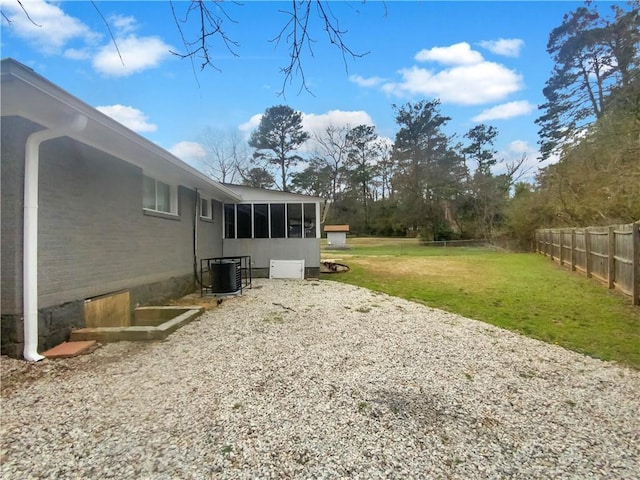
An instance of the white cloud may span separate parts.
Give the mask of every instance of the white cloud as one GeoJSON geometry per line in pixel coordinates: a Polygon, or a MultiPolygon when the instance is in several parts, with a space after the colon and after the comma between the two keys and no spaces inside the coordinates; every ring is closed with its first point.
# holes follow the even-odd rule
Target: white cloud
{"type": "Polygon", "coordinates": [[[3,31],[10,32],[34,46],[47,55],[60,54],[72,60],[92,60],[93,67],[99,72],[112,76],[127,76],[156,66],[171,55],[169,51],[172,47],[156,36],[139,36],[133,33],[137,26],[136,18],[129,16],[117,15],[109,17],[108,21],[115,34],[115,42],[122,56],[122,61],[111,38],[101,46],[104,36],[93,31],[78,19],[65,13],[59,5],[38,0],[23,1],[27,15],[16,0],[0,0],[0,7],[11,23],[3,26],[3,31]]]}
{"type": "Polygon", "coordinates": [[[375,87],[390,95],[401,97],[425,96],[439,99],[444,103],[463,105],[479,105],[498,102],[523,88],[523,78],[518,72],[498,63],[485,60],[480,53],[472,49],[468,43],[462,42],[453,45],[420,50],[415,56],[415,60],[423,62],[433,62],[441,65],[433,68],[429,68],[415,65],[398,71],[401,78],[396,81],[385,81],[380,77],[365,78],[357,75],[352,75],[349,80],[363,87],[375,87]]]}
{"type": "Polygon", "coordinates": [[[133,34],[123,37],[116,37],[117,50],[112,41],[100,48],[93,60],[93,65],[96,70],[106,75],[113,76],[128,76],[155,67],[170,55],[171,46],[165,43],[160,38],[155,36],[145,37],[139,37],[133,34]],[[120,53],[118,56],[118,49],[120,53]]]}
{"type": "Polygon", "coordinates": [[[310,134],[311,138],[305,143],[301,149],[302,152],[313,152],[318,149],[318,145],[314,138],[314,135],[322,135],[328,126],[339,127],[355,127],[359,125],[375,125],[369,114],[364,111],[352,111],[332,110],[322,114],[303,114],[302,119],[303,129],[310,134]]]}
{"type": "Polygon", "coordinates": [[[479,42],[479,45],[495,54],[511,57],[518,57],[520,53],[520,49],[524,46],[524,41],[520,39],[505,39],[501,38],[497,40],[483,41],[479,42]]]}
{"type": "Polygon", "coordinates": [[[350,81],[362,87],[372,87],[380,85],[384,83],[385,79],[376,76],[367,78],[363,77],[359,75],[350,75],[349,78],[350,81]]]}
{"type": "Polygon", "coordinates": [[[557,163],[558,157],[553,157],[543,162],[538,161],[539,153],[537,147],[530,145],[527,141],[521,140],[514,140],[508,144],[506,148],[498,152],[498,158],[503,160],[495,166],[494,174],[501,174],[506,172],[507,164],[512,164],[525,156],[525,160],[520,168],[520,172],[521,176],[518,181],[534,182],[535,176],[540,169],[551,164],[557,163]]]}
{"type": "Polygon", "coordinates": [[[523,140],[515,140],[510,142],[503,154],[508,158],[521,157],[524,153],[529,157],[535,158],[537,155],[537,148],[530,146],[528,142],[523,140]]]}
{"type": "MultiPolygon", "coordinates": [[[[354,127],[361,124],[374,125],[373,121],[368,113],[364,111],[353,111],[331,110],[322,114],[309,114],[302,112],[302,125],[304,130],[310,134],[321,133],[327,126],[332,125],[336,127],[341,127],[349,125],[354,127]]],[[[258,127],[262,118],[263,114],[261,113],[252,116],[249,120],[238,127],[240,131],[249,134],[258,127]]]]}
{"type": "MultiPolygon", "coordinates": [[[[353,111],[331,110],[322,114],[302,113],[302,122],[303,130],[310,134],[311,138],[304,144],[300,150],[302,152],[312,152],[316,147],[313,137],[314,134],[322,134],[326,128],[331,125],[335,127],[345,127],[349,126],[354,127],[360,125],[375,125],[372,119],[368,113],[364,111],[353,111]]],[[[255,114],[246,122],[239,126],[239,130],[243,132],[248,137],[251,132],[257,128],[262,118],[263,114],[255,114]]]]}
{"type": "Polygon", "coordinates": [[[473,65],[483,62],[483,57],[479,52],[472,50],[469,44],[464,42],[444,47],[434,47],[430,49],[424,49],[418,52],[415,56],[415,60],[421,62],[431,61],[446,65],[473,65]]]}
{"type": "Polygon", "coordinates": [[[137,23],[136,19],[132,16],[114,15],[109,18],[109,22],[119,33],[121,35],[137,30],[137,23]]]}
{"type": "Polygon", "coordinates": [[[98,106],[95,108],[115,120],[121,123],[125,126],[139,133],[144,132],[153,132],[157,130],[157,126],[155,124],[149,123],[146,115],[141,111],[133,107],[116,104],[117,105],[105,106],[98,106]]]}
{"type": "Polygon", "coordinates": [[[405,96],[422,95],[440,98],[443,103],[450,103],[464,105],[478,105],[502,100],[509,95],[520,90],[523,86],[522,77],[514,71],[496,63],[485,61],[479,64],[459,66],[437,72],[417,67],[413,67],[401,70],[402,81],[383,85],[383,91],[401,97],[405,96]]]}
{"type": "Polygon", "coordinates": [[[169,148],[169,151],[177,157],[186,162],[193,165],[196,164],[206,156],[206,152],[204,147],[200,143],[187,141],[181,141],[169,148]]]}
{"type": "Polygon", "coordinates": [[[263,115],[261,112],[260,114],[256,114],[251,117],[248,121],[242,124],[238,127],[241,132],[248,134],[252,131],[259,126],[261,120],[263,115]]]}
{"type": "Polygon", "coordinates": [[[373,121],[368,113],[364,111],[352,111],[332,110],[322,114],[303,114],[302,119],[303,129],[311,134],[316,133],[320,133],[330,125],[337,127],[350,126],[354,127],[358,125],[374,125],[373,121]]]}
{"type": "Polygon", "coordinates": [[[64,51],[63,56],[70,59],[75,60],[87,60],[92,57],[92,53],[90,49],[86,48],[69,48],[64,51]]]}
{"type": "Polygon", "coordinates": [[[514,101],[492,107],[483,111],[471,119],[476,122],[481,122],[489,120],[499,120],[512,118],[518,116],[530,114],[535,109],[534,105],[527,101],[514,101]]]}
{"type": "Polygon", "coordinates": [[[99,40],[101,35],[92,31],[89,27],[76,18],[68,15],[57,5],[39,0],[30,0],[23,3],[28,16],[16,0],[2,0],[0,4],[3,14],[11,21],[10,25],[3,25],[3,30],[11,32],[31,44],[45,54],[59,54],[67,44],[73,41],[78,40],[91,44],[99,40]]]}

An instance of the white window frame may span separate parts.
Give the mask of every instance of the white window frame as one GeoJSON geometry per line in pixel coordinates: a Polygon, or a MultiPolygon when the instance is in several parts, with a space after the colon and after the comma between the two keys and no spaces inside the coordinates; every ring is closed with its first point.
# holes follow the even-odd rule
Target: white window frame
{"type": "Polygon", "coordinates": [[[151,212],[177,216],[178,214],[178,197],[177,186],[163,181],[151,175],[143,174],[143,190],[144,188],[144,179],[146,178],[154,181],[155,204],[154,208],[144,206],[144,190],[143,193],[143,210],[151,212]],[[158,194],[158,182],[169,187],[169,211],[158,209],[159,202],[158,194]]]}
{"type": "Polygon", "coordinates": [[[210,198],[206,197],[200,196],[200,201],[199,205],[200,213],[200,218],[206,220],[213,220],[213,203],[210,198]],[[203,215],[203,206],[206,205],[207,211],[203,215]]]}

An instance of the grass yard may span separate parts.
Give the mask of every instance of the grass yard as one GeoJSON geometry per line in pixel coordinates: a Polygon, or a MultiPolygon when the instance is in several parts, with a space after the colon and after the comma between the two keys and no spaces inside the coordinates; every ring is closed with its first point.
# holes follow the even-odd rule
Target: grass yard
{"type": "Polygon", "coordinates": [[[631,306],[629,297],[608,290],[602,285],[579,274],[566,271],[541,255],[508,253],[481,248],[446,248],[421,246],[414,239],[348,239],[352,249],[345,251],[323,250],[322,257],[336,259],[350,266],[351,271],[344,274],[326,274],[323,278],[357,285],[422,303],[515,331],[605,360],[613,360],[640,370],[640,308],[631,306]]]}

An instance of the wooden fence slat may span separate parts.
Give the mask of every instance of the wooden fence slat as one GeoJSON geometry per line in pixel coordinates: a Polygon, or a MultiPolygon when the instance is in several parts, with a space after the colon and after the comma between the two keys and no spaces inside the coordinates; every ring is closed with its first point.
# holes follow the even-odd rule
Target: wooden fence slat
{"type": "Polygon", "coordinates": [[[632,225],[632,256],[633,260],[632,279],[632,299],[633,305],[640,305],[640,222],[637,222],[632,225]]]}
{"type": "Polygon", "coordinates": [[[608,231],[608,264],[607,283],[609,289],[614,289],[615,275],[615,235],[613,226],[609,226],[608,231]]]}
{"type": "Polygon", "coordinates": [[[591,242],[590,233],[588,228],[584,228],[585,246],[585,262],[586,276],[590,279],[592,276],[592,263],[591,246],[591,242]]]}
{"type": "Polygon", "coordinates": [[[571,228],[571,271],[575,271],[576,269],[576,239],[575,228],[571,228]]]}

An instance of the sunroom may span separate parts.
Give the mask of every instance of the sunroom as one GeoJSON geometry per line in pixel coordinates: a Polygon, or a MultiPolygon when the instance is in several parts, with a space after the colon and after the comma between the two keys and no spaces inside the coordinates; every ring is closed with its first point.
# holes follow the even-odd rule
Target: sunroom
{"type": "Polygon", "coordinates": [[[319,274],[320,260],[320,237],[321,209],[322,199],[305,195],[233,185],[224,185],[230,190],[244,199],[239,203],[225,203],[223,210],[223,253],[224,257],[251,256],[252,276],[276,278],[280,277],[305,278],[317,278],[319,274]]]}

